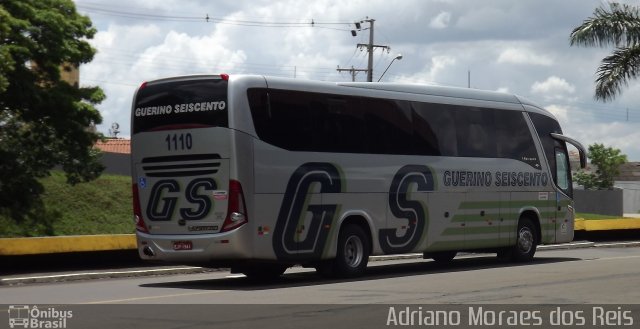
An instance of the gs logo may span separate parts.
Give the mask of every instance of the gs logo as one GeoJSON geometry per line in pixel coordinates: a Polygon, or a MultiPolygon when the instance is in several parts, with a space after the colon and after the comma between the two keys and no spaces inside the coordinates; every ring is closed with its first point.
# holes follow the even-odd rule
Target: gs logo
{"type": "Polygon", "coordinates": [[[299,259],[313,259],[320,258],[327,240],[329,231],[322,228],[332,223],[338,204],[309,204],[306,199],[313,184],[320,184],[320,193],[338,193],[342,191],[341,175],[336,167],[329,163],[315,163],[311,162],[298,167],[289,180],[281,206],[274,231],[273,242],[273,247],[278,258],[290,260],[299,259]],[[298,241],[298,228],[304,216],[308,211],[313,215],[306,237],[302,240],[298,241]]]}
{"type": "Polygon", "coordinates": [[[380,246],[385,253],[404,253],[413,251],[418,244],[424,233],[428,223],[428,213],[425,205],[418,201],[409,199],[409,189],[412,184],[415,184],[418,192],[425,192],[434,191],[434,181],[431,169],[423,165],[408,165],[399,169],[396,173],[392,181],[388,199],[390,211],[394,215],[396,219],[405,219],[408,223],[408,228],[403,236],[398,236],[396,228],[384,228],[379,230],[379,240],[380,246]]]}
{"type": "MultiPolygon", "coordinates": [[[[155,183],[152,188],[146,210],[147,218],[153,221],[167,221],[171,220],[175,211],[181,190],[178,181],[171,179],[164,179],[155,183]]],[[[211,178],[200,178],[191,180],[184,191],[184,197],[192,206],[178,209],[181,218],[187,220],[199,220],[205,218],[209,213],[213,205],[213,201],[208,196],[213,191],[217,189],[217,183],[211,178]]]]}
{"type": "MultiPolygon", "coordinates": [[[[335,219],[337,211],[341,205],[320,203],[316,204],[309,202],[309,196],[312,185],[319,184],[321,193],[341,193],[343,186],[341,172],[336,166],[330,163],[312,162],[298,167],[289,180],[278,216],[272,242],[274,250],[280,260],[315,259],[320,258],[327,242],[329,231],[323,228],[332,224],[335,219]],[[299,240],[299,228],[304,216],[309,213],[313,216],[306,230],[307,234],[303,240],[299,240]]],[[[408,229],[404,230],[402,236],[398,233],[396,228],[380,228],[378,235],[380,246],[385,253],[404,253],[414,250],[425,232],[428,225],[428,212],[426,206],[419,201],[410,199],[410,189],[415,185],[417,192],[426,192],[433,191],[435,184],[432,171],[429,167],[422,165],[407,165],[400,168],[395,174],[391,182],[388,194],[388,205],[394,219],[407,222],[408,229]]]]}

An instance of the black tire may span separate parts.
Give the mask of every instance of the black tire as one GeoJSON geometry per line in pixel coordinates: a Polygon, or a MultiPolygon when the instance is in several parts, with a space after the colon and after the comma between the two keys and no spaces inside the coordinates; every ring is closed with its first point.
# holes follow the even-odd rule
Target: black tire
{"type": "Polygon", "coordinates": [[[513,250],[515,248],[511,247],[503,247],[505,248],[500,248],[497,252],[497,257],[499,261],[502,261],[507,262],[512,260],[513,250]]]}
{"type": "Polygon", "coordinates": [[[425,258],[429,258],[433,259],[436,263],[442,264],[446,264],[451,262],[457,254],[457,252],[455,251],[443,251],[439,252],[425,253],[425,258]]]}
{"type": "Polygon", "coordinates": [[[265,281],[273,281],[279,279],[281,275],[285,272],[288,267],[287,265],[273,264],[258,264],[245,267],[239,271],[251,280],[264,282],[265,281]]]}
{"type": "Polygon", "coordinates": [[[370,242],[368,236],[360,226],[354,225],[347,225],[341,229],[339,234],[336,258],[333,261],[331,275],[339,277],[354,277],[362,275],[366,270],[370,253],[370,242]]]}
{"type": "Polygon", "coordinates": [[[533,220],[527,217],[522,217],[518,223],[518,229],[516,233],[516,242],[511,251],[511,259],[516,262],[528,262],[533,260],[539,240],[538,239],[539,233],[536,225],[535,225],[533,220]]]}

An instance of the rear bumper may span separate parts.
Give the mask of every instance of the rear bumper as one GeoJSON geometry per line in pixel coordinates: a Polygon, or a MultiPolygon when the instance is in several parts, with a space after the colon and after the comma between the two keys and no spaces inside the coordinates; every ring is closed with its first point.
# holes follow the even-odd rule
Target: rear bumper
{"type": "Polygon", "coordinates": [[[252,245],[248,235],[248,224],[229,232],[213,234],[181,235],[156,235],[139,232],[136,232],[137,245],[138,253],[143,260],[153,260],[180,263],[205,263],[214,262],[217,260],[236,260],[251,259],[253,255],[252,250],[252,245]],[[174,246],[175,242],[190,242],[193,247],[189,250],[174,250],[174,246]]]}

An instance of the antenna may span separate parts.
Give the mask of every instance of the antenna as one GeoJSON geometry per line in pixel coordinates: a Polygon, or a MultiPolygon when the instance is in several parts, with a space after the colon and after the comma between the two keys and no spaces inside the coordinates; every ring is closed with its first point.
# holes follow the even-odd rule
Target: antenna
{"type": "Polygon", "coordinates": [[[109,129],[109,133],[112,137],[117,138],[117,134],[121,133],[120,132],[119,127],[120,127],[118,123],[117,122],[113,122],[111,126],[111,129],[109,129]]]}

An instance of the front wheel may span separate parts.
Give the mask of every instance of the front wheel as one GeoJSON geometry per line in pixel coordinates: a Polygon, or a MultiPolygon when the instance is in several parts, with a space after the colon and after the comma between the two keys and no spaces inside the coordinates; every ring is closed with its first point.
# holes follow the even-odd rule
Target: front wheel
{"type": "Polygon", "coordinates": [[[332,265],[332,274],[341,277],[353,277],[361,275],[365,272],[367,266],[370,253],[370,242],[368,236],[360,226],[354,225],[347,225],[340,231],[338,240],[337,253],[332,265]]]}
{"type": "Polygon", "coordinates": [[[519,220],[515,246],[513,247],[511,256],[513,261],[520,262],[527,262],[533,260],[538,243],[538,236],[537,228],[533,221],[530,218],[524,217],[519,220]]]}

